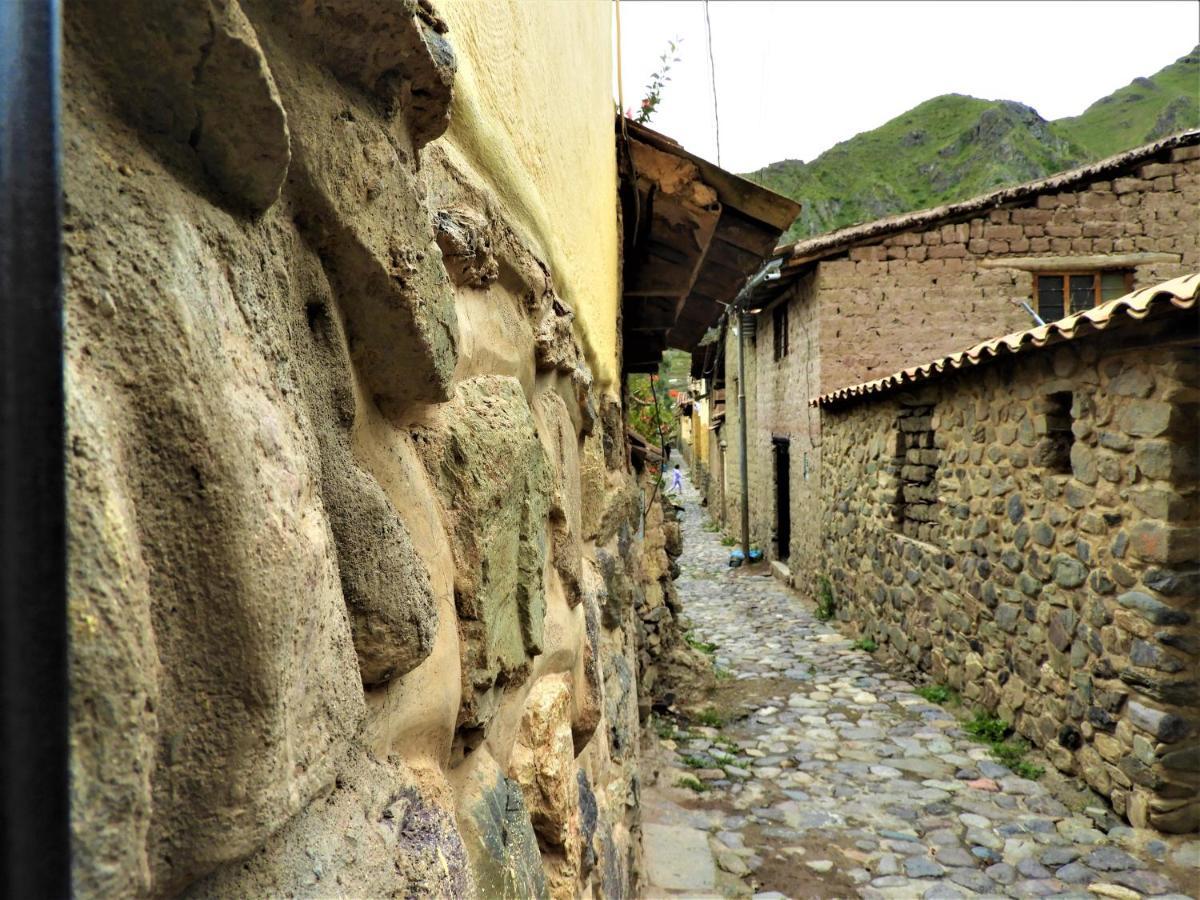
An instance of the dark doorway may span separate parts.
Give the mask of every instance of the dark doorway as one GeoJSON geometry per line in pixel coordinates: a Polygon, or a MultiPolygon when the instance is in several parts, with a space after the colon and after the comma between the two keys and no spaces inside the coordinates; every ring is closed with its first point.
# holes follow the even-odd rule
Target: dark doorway
{"type": "Polygon", "coordinates": [[[788,439],[775,437],[772,441],[773,446],[775,485],[777,559],[786,563],[790,555],[790,443],[788,439]]]}

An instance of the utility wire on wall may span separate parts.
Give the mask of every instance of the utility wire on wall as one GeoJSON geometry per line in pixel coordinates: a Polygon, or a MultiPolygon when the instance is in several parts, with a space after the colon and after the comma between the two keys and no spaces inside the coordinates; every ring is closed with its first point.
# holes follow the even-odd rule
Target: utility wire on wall
{"type": "Polygon", "coordinates": [[[703,5],[708,56],[709,61],[713,103],[714,120],[716,147],[716,161],[719,168],[721,164],[721,158],[719,120],[715,66],[713,54],[712,39],[709,5],[709,0],[703,0],[703,5]]]}

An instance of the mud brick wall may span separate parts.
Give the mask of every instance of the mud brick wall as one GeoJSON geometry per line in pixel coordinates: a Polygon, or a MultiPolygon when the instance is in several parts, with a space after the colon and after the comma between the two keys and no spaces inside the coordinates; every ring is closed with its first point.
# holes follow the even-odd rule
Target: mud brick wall
{"type": "Polygon", "coordinates": [[[788,560],[796,569],[813,565],[819,546],[815,530],[803,526],[805,521],[814,521],[819,510],[817,473],[820,461],[820,417],[816,410],[806,404],[819,385],[824,361],[818,351],[821,340],[821,323],[816,299],[820,294],[824,276],[818,271],[803,275],[788,299],[787,330],[787,354],[776,362],[773,352],[776,322],[770,309],[758,316],[757,352],[753,358],[757,382],[756,415],[752,420],[748,439],[755,464],[752,483],[753,499],[752,533],[770,558],[788,560]],[[789,443],[789,491],[791,502],[791,539],[788,548],[777,547],[774,438],[786,438],[789,443]]]}
{"type": "Polygon", "coordinates": [[[1062,771],[1078,773],[1134,824],[1174,832],[1194,831],[1200,823],[1197,730],[1200,726],[1200,520],[1196,426],[1200,400],[1200,363],[1190,351],[1164,342],[1197,329],[1196,314],[1181,314],[1129,340],[1112,328],[1103,334],[956,373],[913,390],[824,410],[821,489],[823,565],[835,588],[839,618],[880,642],[881,652],[959,690],[968,703],[995,711],[1041,748],[1062,771]],[[896,509],[910,497],[933,514],[917,518],[916,535],[896,509]],[[910,445],[913,434],[930,435],[932,447],[910,445]]]}
{"type": "Polygon", "coordinates": [[[965,221],[919,231],[901,232],[820,263],[820,387],[813,395],[866,381],[961,350],[985,339],[1029,327],[1029,315],[1009,301],[1016,297],[1033,303],[1034,275],[1018,269],[980,267],[982,261],[1035,256],[1069,257],[1131,253],[1170,253],[1178,256],[1178,262],[1134,266],[1134,288],[1147,287],[1200,269],[1200,230],[1196,213],[1200,203],[1200,147],[1190,146],[1167,151],[1161,160],[1144,162],[1123,175],[1082,185],[1078,189],[1033,197],[1018,206],[994,210],[965,221]]]}
{"type": "MultiPolygon", "coordinates": [[[[790,287],[781,302],[788,302],[789,354],[780,360],[773,359],[773,318],[769,309],[757,317],[757,334],[748,363],[755,387],[749,418],[752,538],[773,557],[781,556],[772,543],[776,527],[772,437],[790,438],[792,539],[788,554],[796,588],[807,592],[818,567],[821,452],[820,422],[807,404],[813,396],[881,376],[958,351],[984,339],[1030,327],[1029,315],[1011,302],[1015,297],[1033,303],[1034,275],[1020,269],[984,267],[981,263],[1015,257],[1062,257],[1154,252],[1172,254],[1178,262],[1134,265],[1135,289],[1200,269],[1196,207],[1200,202],[1200,146],[1167,150],[1159,160],[1144,161],[1120,176],[1029,199],[1023,203],[931,229],[898,233],[817,263],[790,287]],[[807,455],[809,478],[803,477],[807,455]]],[[[728,474],[736,474],[736,421],[731,374],[728,474]]],[[[726,523],[736,528],[738,503],[735,480],[727,478],[726,523]]],[[[737,344],[730,338],[725,349],[732,373],[737,344]]]]}

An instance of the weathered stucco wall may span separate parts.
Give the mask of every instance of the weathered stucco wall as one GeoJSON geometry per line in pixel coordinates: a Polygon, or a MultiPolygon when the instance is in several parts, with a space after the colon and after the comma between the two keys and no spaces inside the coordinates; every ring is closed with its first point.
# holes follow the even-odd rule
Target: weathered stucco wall
{"type": "Polygon", "coordinates": [[[878,640],[882,652],[959,690],[969,702],[1000,713],[1065,771],[1078,773],[1134,824],[1182,833],[1200,827],[1196,738],[1200,725],[1200,605],[1200,497],[1195,428],[1200,392],[1200,366],[1189,350],[1162,343],[1197,329],[1194,311],[1129,338],[1110,333],[942,378],[914,390],[823,411],[821,571],[834,582],[839,618],[878,640]],[[905,501],[920,509],[913,519],[901,512],[905,501]]]}
{"type": "MultiPolygon", "coordinates": [[[[79,897],[252,896],[626,896],[636,879],[638,701],[644,579],[661,595],[661,548],[643,569],[638,491],[628,466],[620,406],[594,382],[575,312],[601,324],[613,318],[616,297],[616,203],[608,84],[609,49],[599,4],[455,8],[448,27],[425,2],[259,0],[108,1],[67,4],[64,81],[74,885],[79,897]],[[455,51],[470,80],[454,105],[455,51]],[[469,122],[443,139],[445,127],[465,108],[469,122]]],[[[615,364],[596,327],[590,358],[602,369],[615,364]]]]}
{"type": "Polygon", "coordinates": [[[608,0],[505,0],[493,3],[454,0],[438,6],[452,30],[460,62],[450,126],[442,142],[455,161],[485,182],[554,272],[564,299],[576,310],[581,336],[599,391],[616,396],[618,391],[618,222],[612,211],[617,189],[611,61],[612,7],[608,0]]]}

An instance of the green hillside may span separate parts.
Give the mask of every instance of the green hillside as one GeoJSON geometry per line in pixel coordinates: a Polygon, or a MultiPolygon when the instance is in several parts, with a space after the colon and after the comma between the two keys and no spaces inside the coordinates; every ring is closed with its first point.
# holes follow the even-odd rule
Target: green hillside
{"type": "Polygon", "coordinates": [[[1062,134],[1086,151],[1090,158],[1101,158],[1200,124],[1200,46],[1150,78],[1141,78],[1094,103],[1079,116],[1055,120],[1054,127],[1062,134]]]}
{"type": "Polygon", "coordinates": [[[1012,101],[989,101],[961,95],[937,96],[875,129],[838,144],[809,163],[791,159],[775,163],[745,177],[805,204],[800,217],[783,238],[787,241],[894,214],[964,199],[1003,186],[1040,178],[1200,124],[1200,52],[1200,47],[1150,78],[1139,80],[1092,105],[1080,116],[1048,123],[1031,108],[1012,101]]]}

